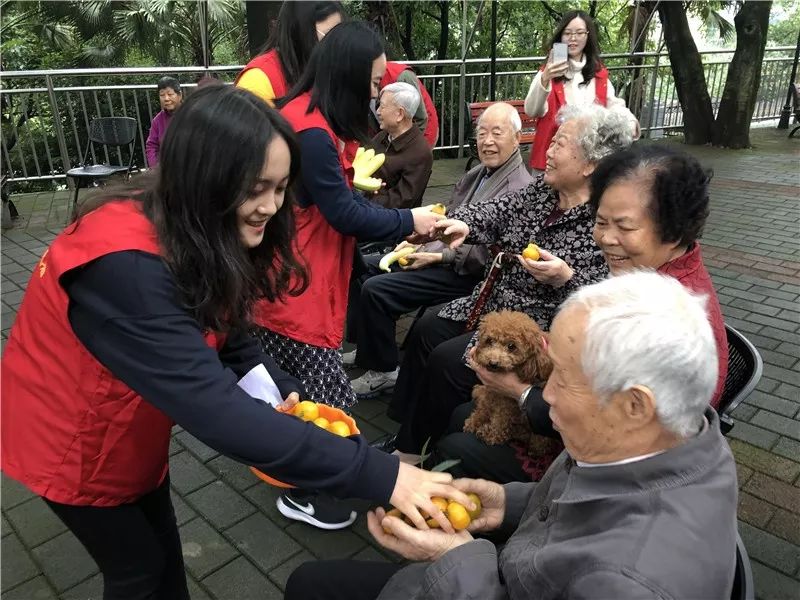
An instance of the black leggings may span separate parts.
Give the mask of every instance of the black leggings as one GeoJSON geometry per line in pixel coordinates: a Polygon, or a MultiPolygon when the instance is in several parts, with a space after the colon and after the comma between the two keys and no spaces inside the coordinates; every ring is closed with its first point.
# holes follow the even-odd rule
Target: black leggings
{"type": "Polygon", "coordinates": [[[392,576],[401,569],[402,565],[386,562],[349,560],[326,560],[302,563],[290,576],[286,585],[284,600],[374,600],[392,576]]]}
{"type": "Polygon", "coordinates": [[[189,600],[179,533],[170,494],[169,477],[156,489],[132,503],[110,507],[76,506],[44,500],[85,547],[99,567],[104,579],[103,600],[189,600]]]}

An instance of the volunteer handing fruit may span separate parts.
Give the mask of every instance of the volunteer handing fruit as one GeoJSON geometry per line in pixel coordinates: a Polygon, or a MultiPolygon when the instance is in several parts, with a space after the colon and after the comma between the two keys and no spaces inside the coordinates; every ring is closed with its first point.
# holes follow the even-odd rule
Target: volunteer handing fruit
{"type": "Polygon", "coordinates": [[[81,203],[77,220],[55,239],[34,270],[6,346],[2,364],[2,471],[40,496],[88,550],[103,575],[105,598],[189,599],[179,535],[170,495],[168,457],[171,427],[175,423],[225,456],[275,475],[292,484],[395,505],[419,527],[426,527],[420,508],[452,532],[451,526],[430,498],[437,495],[468,504],[467,496],[450,485],[451,476],[399,464],[396,458],[370,447],[362,436],[341,437],[273,409],[271,405],[244,392],[245,379],[256,379],[278,390],[271,396],[292,402],[307,397],[298,381],[282,372],[247,333],[249,313],[257,297],[278,298],[305,288],[306,276],[292,252],[292,200],[286,192],[300,169],[295,137],[287,123],[255,95],[232,87],[210,86],[193,93],[173,119],[161,146],[160,167],[153,180],[139,180],[133,189],[110,191],[81,203]]]}

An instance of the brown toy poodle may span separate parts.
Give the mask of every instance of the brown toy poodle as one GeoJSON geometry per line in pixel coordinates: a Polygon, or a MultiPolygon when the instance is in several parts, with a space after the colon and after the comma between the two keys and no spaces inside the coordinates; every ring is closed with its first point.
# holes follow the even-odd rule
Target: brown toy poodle
{"type": "MultiPolygon", "coordinates": [[[[521,381],[535,385],[544,385],[552,370],[552,364],[545,350],[545,335],[533,319],[521,312],[504,310],[487,314],[482,320],[478,330],[478,338],[474,358],[475,362],[487,370],[497,372],[515,372],[521,381]]],[[[554,451],[558,441],[532,433],[526,414],[520,409],[517,399],[497,394],[484,385],[476,385],[473,390],[474,409],[464,426],[464,431],[471,432],[488,444],[495,445],[518,442],[527,447],[529,455],[538,457],[554,451]]]]}

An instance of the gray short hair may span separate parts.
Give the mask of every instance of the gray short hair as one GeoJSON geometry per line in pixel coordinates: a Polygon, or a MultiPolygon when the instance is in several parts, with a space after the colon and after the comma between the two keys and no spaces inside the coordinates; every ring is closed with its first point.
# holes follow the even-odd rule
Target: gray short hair
{"type": "Polygon", "coordinates": [[[393,94],[394,101],[403,109],[408,117],[413,117],[417,112],[421,100],[419,91],[413,85],[403,82],[396,82],[383,87],[381,93],[388,92],[393,94]]]}
{"type": "Polygon", "coordinates": [[[588,162],[597,162],[604,157],[617,151],[628,148],[632,144],[634,133],[632,115],[628,109],[620,107],[606,108],[598,104],[592,104],[582,106],[566,105],[559,112],[556,119],[559,124],[575,119],[580,120],[583,126],[576,140],[588,162]]]}
{"type": "Polygon", "coordinates": [[[500,107],[504,108],[513,132],[515,134],[520,132],[522,128],[522,123],[517,109],[513,106],[504,102],[497,102],[492,104],[484,110],[478,118],[476,123],[476,127],[479,127],[484,114],[490,109],[496,107],[500,107]]]}
{"type": "Polygon", "coordinates": [[[603,403],[614,394],[638,385],[646,386],[654,393],[659,421],[667,430],[685,438],[698,431],[704,409],[709,405],[716,387],[718,372],[718,358],[714,335],[705,310],[706,297],[693,294],[676,279],[650,271],[638,271],[614,277],[580,289],[567,299],[560,310],[577,305],[589,311],[581,362],[583,370],[596,394],[603,403]]]}

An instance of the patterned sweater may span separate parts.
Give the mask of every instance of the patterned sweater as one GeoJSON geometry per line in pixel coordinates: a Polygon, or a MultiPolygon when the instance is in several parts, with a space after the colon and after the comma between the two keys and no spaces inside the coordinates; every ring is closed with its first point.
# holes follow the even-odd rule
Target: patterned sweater
{"type": "MultiPolygon", "coordinates": [[[[496,283],[483,309],[483,314],[503,309],[515,310],[527,313],[545,330],[549,330],[557,309],[570,293],[582,286],[602,280],[609,274],[601,253],[592,238],[594,220],[587,203],[571,208],[546,227],[544,223],[558,205],[558,195],[539,176],[523,189],[456,209],[451,216],[464,222],[471,228],[467,242],[476,244],[497,245],[503,252],[519,255],[529,242],[533,242],[565,261],[574,271],[573,277],[563,286],[558,288],[538,282],[516,261],[509,261],[496,283]]],[[[442,308],[439,317],[457,321],[466,321],[481,289],[479,284],[470,296],[454,300],[442,308]]]]}

